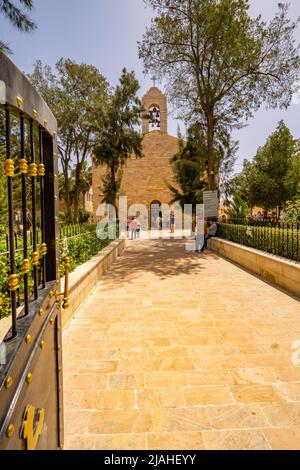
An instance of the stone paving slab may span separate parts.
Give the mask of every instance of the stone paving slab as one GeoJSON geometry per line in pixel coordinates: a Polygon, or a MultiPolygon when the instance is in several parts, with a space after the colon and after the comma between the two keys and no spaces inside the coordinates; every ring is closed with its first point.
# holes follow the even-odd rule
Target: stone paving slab
{"type": "Polygon", "coordinates": [[[184,241],[138,240],[128,243],[128,248],[103,278],[70,323],[64,334],[65,449],[103,449],[107,450],[166,449],[174,450],[195,449],[300,449],[300,364],[300,341],[300,302],[211,252],[203,254],[186,252],[184,241]]]}

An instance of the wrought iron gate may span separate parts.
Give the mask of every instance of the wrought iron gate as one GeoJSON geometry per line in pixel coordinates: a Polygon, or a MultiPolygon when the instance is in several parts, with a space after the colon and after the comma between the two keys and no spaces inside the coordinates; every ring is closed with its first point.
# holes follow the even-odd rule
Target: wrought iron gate
{"type": "Polygon", "coordinates": [[[0,173],[2,184],[0,191],[6,195],[7,207],[0,216],[7,227],[8,252],[2,253],[2,265],[7,266],[7,278],[0,277],[0,315],[3,308],[11,320],[11,328],[1,344],[0,379],[0,449],[55,449],[63,447],[63,423],[61,309],[59,286],[59,230],[57,214],[58,204],[56,121],[48,107],[27,79],[4,54],[0,53],[0,110],[2,122],[0,173]]]}

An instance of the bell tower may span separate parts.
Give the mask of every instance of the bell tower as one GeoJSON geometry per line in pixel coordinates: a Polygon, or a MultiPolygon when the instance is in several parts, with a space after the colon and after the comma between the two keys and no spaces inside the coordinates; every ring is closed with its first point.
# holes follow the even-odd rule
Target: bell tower
{"type": "Polygon", "coordinates": [[[142,102],[145,112],[148,116],[148,118],[144,118],[142,122],[142,133],[145,134],[156,130],[168,134],[168,128],[167,124],[168,119],[167,114],[167,98],[156,86],[152,86],[142,99],[142,102]]]}

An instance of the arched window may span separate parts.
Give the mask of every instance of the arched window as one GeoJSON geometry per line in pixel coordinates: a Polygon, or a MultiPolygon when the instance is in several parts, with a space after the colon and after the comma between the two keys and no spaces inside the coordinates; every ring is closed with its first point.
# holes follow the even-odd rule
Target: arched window
{"type": "Polygon", "coordinates": [[[161,117],[160,108],[158,105],[154,104],[153,104],[149,107],[148,111],[149,115],[149,131],[160,130],[161,124],[161,117]]]}

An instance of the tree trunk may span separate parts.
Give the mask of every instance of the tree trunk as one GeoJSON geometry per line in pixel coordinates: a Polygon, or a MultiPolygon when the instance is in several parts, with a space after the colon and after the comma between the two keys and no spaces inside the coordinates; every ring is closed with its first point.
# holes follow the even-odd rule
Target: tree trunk
{"type": "Polygon", "coordinates": [[[78,223],[79,208],[80,192],[80,181],[82,169],[82,165],[81,163],[77,163],[75,173],[75,182],[74,201],[74,206],[73,219],[75,224],[78,223]]]}
{"type": "Polygon", "coordinates": [[[71,222],[72,215],[71,210],[70,193],[69,176],[67,171],[65,171],[64,174],[64,189],[65,197],[64,197],[66,209],[66,215],[69,223],[70,220],[71,222]]]}
{"type": "Polygon", "coordinates": [[[116,212],[116,217],[118,220],[118,209],[116,200],[118,191],[116,179],[116,167],[114,163],[111,166],[111,178],[113,190],[113,197],[112,204],[115,208],[116,212]]]}
{"type": "Polygon", "coordinates": [[[83,198],[82,201],[83,209],[85,212],[86,208],[86,197],[87,191],[83,191],[82,194],[83,198]]]}
{"type": "Polygon", "coordinates": [[[208,190],[210,191],[215,189],[215,185],[214,164],[214,117],[213,112],[212,110],[208,110],[206,114],[207,122],[207,168],[208,186],[208,190]]]}

